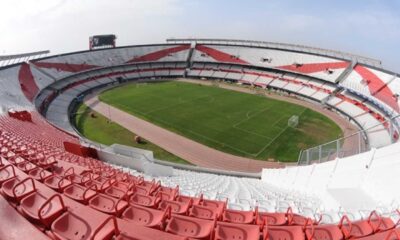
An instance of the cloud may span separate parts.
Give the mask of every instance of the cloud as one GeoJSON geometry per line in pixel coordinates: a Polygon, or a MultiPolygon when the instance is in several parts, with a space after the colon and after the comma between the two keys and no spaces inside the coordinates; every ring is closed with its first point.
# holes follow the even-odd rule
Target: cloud
{"type": "Polygon", "coordinates": [[[371,0],[355,1],[301,0],[271,1],[251,0],[247,1],[229,0],[214,1],[210,0],[153,0],[149,1],[139,0],[70,0],[66,1],[46,0],[2,0],[0,11],[0,27],[1,31],[0,52],[14,53],[35,50],[49,49],[54,53],[87,49],[88,37],[93,34],[114,33],[118,35],[117,44],[124,45],[161,42],[170,37],[179,37],[228,38],[271,41],[308,45],[350,52],[380,58],[391,68],[400,70],[400,50],[397,45],[400,34],[400,26],[399,5],[392,2],[371,0]]]}

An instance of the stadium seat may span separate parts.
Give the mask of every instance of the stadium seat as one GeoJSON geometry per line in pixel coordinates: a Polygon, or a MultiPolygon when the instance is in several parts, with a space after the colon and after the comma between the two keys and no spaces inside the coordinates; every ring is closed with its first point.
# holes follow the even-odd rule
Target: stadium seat
{"type": "Polygon", "coordinates": [[[130,240],[134,239],[143,240],[151,240],[155,239],[164,240],[182,240],[186,239],[186,238],[167,233],[159,230],[140,226],[136,225],[133,229],[131,224],[127,224],[121,221],[117,221],[115,217],[112,216],[108,218],[94,230],[91,239],[106,239],[110,238],[118,240],[130,240]],[[112,236],[107,236],[110,232],[112,236]]]}
{"type": "Polygon", "coordinates": [[[157,208],[160,201],[161,201],[160,197],[156,196],[149,196],[138,194],[134,194],[130,197],[129,202],[129,204],[138,205],[146,207],[157,208]]]}
{"type": "Polygon", "coordinates": [[[209,207],[193,204],[189,211],[189,216],[198,218],[210,220],[219,219],[219,216],[215,210],[217,209],[213,207],[209,207]]]}
{"type": "Polygon", "coordinates": [[[276,212],[276,213],[263,212],[259,212],[257,208],[256,209],[256,214],[255,212],[256,219],[256,223],[260,225],[264,224],[264,220],[268,226],[278,226],[287,225],[288,222],[287,221],[286,214],[284,213],[280,213],[276,212]]]}
{"type": "Polygon", "coordinates": [[[111,186],[106,189],[105,189],[104,193],[108,195],[109,196],[119,199],[121,199],[128,200],[130,196],[132,193],[129,192],[129,189],[127,189],[125,190],[115,186],[116,185],[111,185],[111,186]]]}
{"type": "Polygon", "coordinates": [[[64,192],[64,195],[74,200],[84,204],[88,204],[90,199],[96,195],[97,193],[96,185],[92,185],[91,187],[85,187],[74,183],[64,189],[63,194],[64,192]]]}
{"type": "Polygon", "coordinates": [[[344,236],[341,230],[337,225],[333,224],[326,224],[314,225],[311,220],[309,220],[304,227],[305,227],[304,231],[306,236],[308,240],[343,240],[344,236]]]}
{"type": "Polygon", "coordinates": [[[362,220],[351,222],[348,217],[344,215],[339,223],[339,227],[342,231],[346,239],[353,238],[359,238],[368,236],[373,234],[374,230],[369,221],[369,219],[367,220],[362,220]]]}
{"type": "Polygon", "coordinates": [[[301,226],[270,226],[266,225],[263,229],[263,240],[273,240],[277,239],[292,240],[306,240],[305,235],[301,226]]]}
{"type": "Polygon", "coordinates": [[[214,208],[217,215],[217,216],[221,216],[222,212],[226,209],[227,204],[227,200],[225,201],[211,200],[207,199],[203,199],[200,204],[206,207],[214,208]]]}
{"type": "Polygon", "coordinates": [[[34,225],[30,222],[22,215],[11,206],[7,200],[0,196],[0,216],[2,216],[1,220],[0,229],[0,239],[8,240],[13,239],[48,239],[48,237],[34,225]]]}
{"type": "Polygon", "coordinates": [[[63,177],[56,175],[51,175],[44,180],[44,184],[50,188],[56,191],[61,192],[67,187],[71,185],[72,183],[72,182],[68,180],[68,176],[64,177],[63,177]]]}
{"type": "Polygon", "coordinates": [[[135,224],[138,225],[155,228],[160,229],[164,229],[166,220],[171,214],[171,208],[168,208],[163,211],[158,210],[150,208],[143,207],[136,205],[131,205],[124,211],[121,217],[122,218],[135,224]]]}
{"type": "Polygon", "coordinates": [[[188,212],[191,205],[191,202],[181,202],[169,200],[161,200],[158,207],[160,210],[164,210],[164,211],[169,208],[170,208],[172,213],[182,215],[187,215],[188,212]]]}
{"type": "Polygon", "coordinates": [[[254,212],[252,211],[247,211],[233,210],[227,209],[223,212],[222,217],[222,221],[227,222],[233,223],[252,224],[254,221],[254,212]]]}
{"type": "Polygon", "coordinates": [[[7,165],[0,168],[0,185],[1,185],[6,181],[16,176],[15,170],[13,165],[7,165]]]}
{"type": "Polygon", "coordinates": [[[122,199],[118,200],[107,195],[101,193],[94,196],[94,197],[89,200],[89,206],[99,211],[109,214],[117,216],[120,216],[121,214],[128,205],[128,203],[122,199]]]}
{"type": "Polygon", "coordinates": [[[49,227],[52,222],[66,210],[63,199],[59,194],[55,194],[48,198],[43,195],[37,191],[35,191],[21,200],[20,208],[23,214],[36,223],[40,223],[47,227],[49,227]]]}
{"type": "Polygon", "coordinates": [[[99,224],[94,223],[99,221],[97,219],[84,212],[82,213],[76,214],[70,211],[66,211],[52,223],[51,227],[51,231],[55,238],[59,240],[74,240],[91,239],[111,239],[114,234],[114,226],[103,226],[99,229],[99,224]],[[97,229],[96,238],[92,233],[97,229]]]}
{"type": "Polygon", "coordinates": [[[38,168],[38,166],[34,164],[29,162],[30,161],[25,161],[21,162],[16,165],[18,169],[22,170],[23,172],[27,173],[32,170],[36,168],[38,168]]]}
{"type": "Polygon", "coordinates": [[[75,173],[70,175],[66,177],[70,182],[83,185],[92,179],[92,173],[88,172],[87,172],[80,175],[76,174],[75,173]]]}
{"type": "Polygon", "coordinates": [[[181,202],[192,202],[193,205],[199,205],[202,200],[202,194],[199,198],[187,196],[182,195],[178,195],[175,200],[181,202]]]}
{"type": "Polygon", "coordinates": [[[259,226],[255,225],[242,224],[232,223],[217,222],[214,237],[213,239],[218,240],[238,240],[236,239],[245,240],[259,240],[260,238],[260,230],[259,226]]]}
{"type": "Polygon", "coordinates": [[[7,200],[18,203],[22,200],[21,199],[30,194],[36,191],[35,181],[31,178],[25,178],[24,180],[20,180],[19,177],[15,177],[8,180],[3,183],[1,188],[3,193],[7,200]]]}
{"type": "Polygon", "coordinates": [[[28,172],[28,175],[34,179],[38,181],[42,182],[48,177],[52,175],[52,173],[42,168],[35,168],[28,172]]]}
{"type": "Polygon", "coordinates": [[[176,215],[172,215],[165,229],[167,232],[190,238],[207,240],[212,239],[212,233],[216,223],[215,221],[212,221],[201,219],[186,216],[176,215]]]}
{"type": "Polygon", "coordinates": [[[91,187],[89,186],[95,185],[97,189],[99,192],[103,192],[112,185],[115,181],[115,179],[110,178],[110,179],[102,177],[100,177],[95,180],[92,180],[88,181],[85,183],[83,184],[87,187],[91,187]]]}

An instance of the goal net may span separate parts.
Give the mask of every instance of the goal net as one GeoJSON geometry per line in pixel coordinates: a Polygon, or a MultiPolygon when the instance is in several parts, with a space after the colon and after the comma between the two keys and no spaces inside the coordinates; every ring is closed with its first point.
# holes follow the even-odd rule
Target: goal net
{"type": "Polygon", "coordinates": [[[295,115],[293,115],[293,116],[289,118],[288,122],[288,126],[294,128],[296,128],[298,126],[299,120],[299,116],[295,115]]]}

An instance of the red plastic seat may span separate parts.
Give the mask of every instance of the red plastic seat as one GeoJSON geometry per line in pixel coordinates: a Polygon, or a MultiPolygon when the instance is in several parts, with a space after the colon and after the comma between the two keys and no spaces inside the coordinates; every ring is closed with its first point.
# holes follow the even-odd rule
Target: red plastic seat
{"type": "MultiPolygon", "coordinates": [[[[372,211],[368,219],[369,224],[372,226],[374,232],[380,232],[389,230],[393,229],[399,225],[400,221],[399,219],[397,222],[398,223],[394,223],[392,219],[388,217],[382,217],[378,215],[376,211],[372,211]]],[[[400,216],[400,212],[398,209],[397,212],[400,216]]]]}
{"type": "MultiPolygon", "coordinates": [[[[51,226],[51,231],[57,240],[73,240],[94,239],[93,232],[99,226],[93,225],[92,219],[85,219],[81,217],[81,216],[70,211],[64,213],[53,222],[51,226]]],[[[96,239],[111,239],[114,234],[114,228],[111,226],[104,226],[99,230],[97,230],[96,239]]]]}
{"type": "Polygon", "coordinates": [[[76,201],[80,202],[84,204],[88,204],[88,201],[97,194],[97,192],[94,185],[91,187],[84,187],[80,185],[76,184],[72,184],[64,189],[64,195],[76,201]]]}
{"type": "Polygon", "coordinates": [[[179,190],[179,186],[178,186],[175,188],[171,188],[160,186],[156,194],[160,196],[162,200],[175,200],[175,199],[178,194],[179,190]]]}
{"type": "Polygon", "coordinates": [[[34,164],[27,161],[25,161],[17,164],[17,168],[21,170],[26,173],[38,167],[38,166],[34,164]]]}
{"type": "Polygon", "coordinates": [[[226,209],[227,201],[228,200],[224,201],[213,200],[203,199],[201,203],[200,204],[207,207],[211,207],[215,208],[215,210],[218,216],[221,216],[222,212],[226,209]]]}
{"type": "Polygon", "coordinates": [[[198,239],[211,239],[213,230],[216,222],[212,221],[185,216],[177,215],[173,215],[169,221],[166,227],[165,231],[182,236],[187,237],[198,239]]]}
{"type": "Polygon", "coordinates": [[[177,202],[179,201],[162,200],[160,203],[158,208],[162,210],[166,210],[167,208],[171,208],[171,212],[175,214],[184,215],[186,215],[188,212],[190,205],[190,201],[189,203],[177,202]]]}
{"type": "Polygon", "coordinates": [[[294,214],[291,207],[290,206],[287,210],[286,217],[287,217],[288,225],[292,225],[305,226],[306,224],[310,224],[310,220],[312,224],[317,224],[309,218],[303,216],[298,214],[294,214]]]}
{"type": "Polygon", "coordinates": [[[254,212],[252,211],[244,211],[227,209],[223,212],[222,216],[222,220],[225,222],[236,223],[250,224],[254,222],[254,212]]]}
{"type": "Polygon", "coordinates": [[[114,217],[112,216],[107,219],[98,227],[94,231],[93,235],[91,239],[108,239],[108,237],[100,236],[99,238],[99,233],[103,233],[104,236],[104,228],[106,228],[106,233],[110,231],[110,226],[109,222],[112,222],[112,232],[113,234],[112,239],[119,240],[156,240],[154,239],[161,240],[182,240],[186,239],[186,238],[168,233],[155,229],[140,226],[136,226],[132,228],[131,224],[127,224],[124,222],[119,221],[114,217]]]}
{"type": "Polygon", "coordinates": [[[305,240],[305,235],[301,226],[265,226],[263,229],[263,240],[277,240],[275,239],[284,240],[305,240]]]}
{"type": "Polygon", "coordinates": [[[46,169],[51,167],[56,164],[57,164],[57,161],[54,156],[49,156],[51,157],[45,157],[36,159],[35,163],[39,166],[43,168],[47,168],[46,169]]]}
{"type": "Polygon", "coordinates": [[[258,208],[256,208],[256,223],[260,225],[263,225],[265,220],[265,224],[269,226],[278,226],[287,225],[287,221],[286,214],[284,213],[276,213],[264,212],[260,212],[259,213],[258,208]]]}
{"type": "Polygon", "coordinates": [[[168,193],[159,191],[155,194],[158,196],[163,200],[175,200],[175,196],[176,197],[174,193],[168,193]]]}
{"type": "Polygon", "coordinates": [[[116,188],[120,189],[124,191],[128,191],[132,188],[134,184],[132,183],[120,181],[119,182],[118,180],[114,182],[112,186],[116,188]]]}
{"type": "Polygon", "coordinates": [[[187,202],[191,201],[193,205],[199,205],[203,198],[201,194],[200,198],[190,197],[191,196],[178,195],[175,200],[181,202],[187,202]]]}
{"type": "Polygon", "coordinates": [[[56,175],[52,175],[44,180],[44,184],[49,187],[59,192],[62,192],[64,189],[72,184],[73,183],[66,178],[67,177],[63,177],[56,175]]]}
{"type": "Polygon", "coordinates": [[[84,184],[91,180],[91,174],[90,172],[86,172],[86,173],[80,175],[76,174],[72,174],[68,176],[67,175],[67,179],[73,183],[80,184],[84,184]]]}
{"type": "Polygon", "coordinates": [[[35,181],[31,178],[27,178],[23,180],[21,180],[17,177],[8,180],[3,183],[2,187],[2,191],[5,197],[10,201],[17,202],[18,204],[21,200],[21,199],[33,192],[36,191],[35,181]]]}
{"type": "Polygon", "coordinates": [[[73,167],[71,167],[67,169],[65,169],[62,165],[61,167],[57,166],[54,166],[53,169],[53,173],[57,175],[64,176],[68,176],[76,173],[75,172],[75,171],[73,167]]]}
{"type": "Polygon", "coordinates": [[[99,211],[109,214],[113,215],[120,216],[120,215],[128,205],[129,204],[121,199],[118,200],[116,199],[103,194],[97,194],[97,195],[90,199],[89,202],[89,206],[99,211]]]}
{"type": "Polygon", "coordinates": [[[62,198],[60,195],[56,194],[48,198],[36,191],[27,196],[21,200],[20,208],[23,214],[28,217],[32,220],[38,223],[41,223],[48,227],[51,223],[54,220],[63,213],[66,209],[62,198]],[[57,197],[58,201],[54,201],[57,197]]]}
{"type": "Polygon", "coordinates": [[[91,185],[95,184],[99,192],[103,192],[108,188],[114,183],[115,179],[109,179],[102,177],[100,177],[95,180],[93,180],[89,181],[84,184],[86,187],[93,186],[91,185]]]}
{"type": "Polygon", "coordinates": [[[129,200],[129,203],[133,205],[138,205],[146,207],[156,208],[161,200],[159,197],[155,196],[148,196],[139,194],[135,194],[131,196],[129,200]]]}
{"type": "Polygon", "coordinates": [[[112,185],[103,192],[109,196],[119,199],[123,199],[128,200],[131,193],[127,192],[130,190],[124,190],[113,185],[112,185]]]}
{"type": "Polygon", "coordinates": [[[218,222],[216,226],[215,233],[213,240],[259,240],[260,238],[260,230],[259,226],[255,225],[238,224],[234,223],[230,223],[218,222]]]}
{"type": "Polygon", "coordinates": [[[128,190],[128,195],[138,194],[143,195],[151,195],[152,192],[149,189],[149,188],[139,185],[133,185],[129,191],[128,190]]]}
{"type": "Polygon", "coordinates": [[[361,240],[400,240],[400,230],[399,228],[395,228],[397,229],[394,229],[382,232],[379,232],[369,236],[358,238],[356,239],[361,240]]]}
{"type": "Polygon", "coordinates": [[[34,179],[42,182],[42,181],[53,174],[44,169],[40,168],[36,168],[29,171],[28,175],[34,179]]]}
{"type": "Polygon", "coordinates": [[[139,187],[143,188],[149,193],[147,194],[151,194],[156,191],[157,191],[160,186],[161,186],[161,182],[160,181],[156,182],[155,182],[154,178],[151,182],[145,181],[143,181],[139,184],[136,186],[139,187]]]}
{"type": "MultiPolygon", "coordinates": [[[[341,219],[339,225],[339,227],[342,231],[346,239],[353,238],[359,238],[368,236],[373,234],[374,233],[374,229],[370,223],[369,220],[362,220],[351,222],[348,217],[345,214],[341,219]]],[[[370,217],[371,219],[371,214],[370,217]]]]}
{"type": "Polygon", "coordinates": [[[15,153],[9,152],[8,151],[7,159],[10,163],[16,165],[22,163],[27,161],[23,158],[14,154],[15,153]]]}
{"type": "Polygon", "coordinates": [[[315,225],[311,219],[308,219],[303,229],[306,237],[309,240],[343,240],[344,236],[342,232],[338,226],[333,224],[329,224],[315,225]]]}
{"type": "Polygon", "coordinates": [[[189,211],[189,216],[204,219],[211,220],[218,219],[219,216],[217,215],[216,208],[212,207],[208,207],[200,205],[193,205],[189,211]]]}
{"type": "Polygon", "coordinates": [[[0,169],[0,185],[1,185],[6,181],[16,176],[15,170],[13,165],[7,165],[1,168],[0,169]]]}
{"type": "Polygon", "coordinates": [[[122,218],[131,222],[135,223],[135,225],[139,225],[149,227],[161,229],[165,228],[164,227],[166,218],[170,216],[171,213],[169,208],[164,211],[133,205],[134,206],[130,206],[122,213],[122,218]]]}

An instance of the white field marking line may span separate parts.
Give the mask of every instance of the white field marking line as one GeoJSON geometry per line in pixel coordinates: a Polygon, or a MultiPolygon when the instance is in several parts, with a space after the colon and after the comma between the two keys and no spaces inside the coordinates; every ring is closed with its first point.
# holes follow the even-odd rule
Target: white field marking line
{"type": "MultiPolygon", "coordinates": [[[[270,142],[264,147],[256,154],[256,157],[260,155],[258,154],[260,154],[273,143],[276,139],[280,137],[283,133],[284,132],[290,127],[288,126],[287,126],[279,133],[278,134],[275,138],[273,138],[271,142],[270,142]]],[[[306,107],[299,115],[299,118],[307,109],[306,107]]]]}
{"type": "MultiPolygon", "coordinates": [[[[253,116],[248,117],[242,120],[241,120],[233,125],[231,126],[235,128],[236,127],[242,123],[249,120],[254,117],[263,112],[265,112],[265,111],[270,109],[272,107],[270,106],[265,108],[261,110],[260,110],[253,114],[253,116]]],[[[246,114],[246,116],[247,116],[249,112],[252,112],[250,111],[249,110],[246,114]]]]}
{"type": "Polygon", "coordinates": [[[267,136],[266,136],[256,133],[237,127],[232,127],[240,131],[246,132],[246,133],[260,137],[268,140],[272,140],[273,139],[267,136]]]}
{"type": "Polygon", "coordinates": [[[242,131],[256,136],[261,137],[265,139],[272,140],[273,138],[260,134],[243,129],[237,126],[246,121],[247,121],[261,113],[266,111],[270,109],[272,107],[266,107],[266,108],[256,112],[256,113],[253,114],[253,116],[249,116],[250,111],[247,112],[246,115],[247,118],[242,120],[237,123],[231,126],[234,128],[240,131],[242,131]]]}

